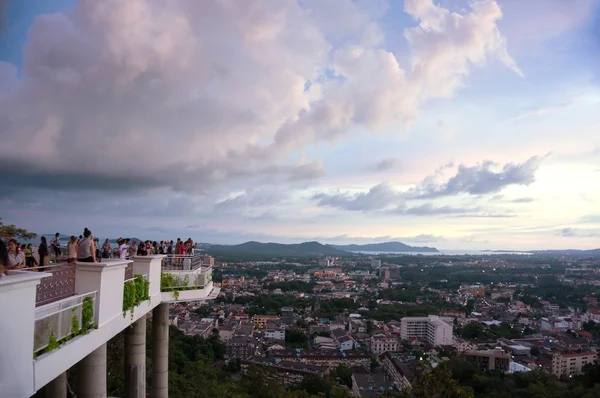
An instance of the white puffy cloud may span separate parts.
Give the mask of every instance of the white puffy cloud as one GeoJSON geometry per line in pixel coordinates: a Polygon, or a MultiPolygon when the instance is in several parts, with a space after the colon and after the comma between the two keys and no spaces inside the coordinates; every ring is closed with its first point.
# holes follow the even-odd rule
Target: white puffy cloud
{"type": "Polygon", "coordinates": [[[471,68],[497,58],[519,74],[518,68],[507,53],[505,42],[496,25],[503,14],[494,0],[475,2],[469,11],[458,15],[436,5],[430,0],[406,0],[405,8],[418,24],[404,33],[411,47],[410,65],[402,65],[394,54],[386,50],[385,39],[378,20],[387,9],[382,1],[336,0],[335,4],[319,1],[229,1],[79,0],[73,12],[39,16],[32,25],[24,52],[23,78],[16,82],[13,68],[0,63],[0,123],[2,183],[16,182],[15,189],[44,180],[49,189],[66,189],[72,178],[74,189],[102,188],[116,181],[133,188],[157,187],[190,191],[238,182],[237,190],[259,176],[271,176],[271,183],[315,178],[324,173],[318,160],[295,156],[310,143],[342,137],[353,125],[374,128],[391,123],[409,123],[417,119],[419,106],[429,99],[449,96],[462,86],[471,68]],[[28,178],[13,177],[17,172],[28,178]]]}

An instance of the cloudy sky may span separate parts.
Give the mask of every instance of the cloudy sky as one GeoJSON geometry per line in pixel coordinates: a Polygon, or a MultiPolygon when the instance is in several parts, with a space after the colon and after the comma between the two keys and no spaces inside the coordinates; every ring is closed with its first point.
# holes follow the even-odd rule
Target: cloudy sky
{"type": "Polygon", "coordinates": [[[239,243],[249,240],[292,242],[317,239],[329,243],[361,243],[395,240],[447,249],[600,248],[600,0],[288,0],[127,0],[0,0],[0,218],[41,233],[76,233],[88,226],[97,236],[133,236],[152,239],[183,237],[214,243],[239,243]]]}

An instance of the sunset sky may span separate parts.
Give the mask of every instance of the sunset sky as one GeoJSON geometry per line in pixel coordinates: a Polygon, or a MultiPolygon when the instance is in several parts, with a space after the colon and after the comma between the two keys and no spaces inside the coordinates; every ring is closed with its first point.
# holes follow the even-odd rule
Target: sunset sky
{"type": "Polygon", "coordinates": [[[387,0],[224,0],[220,1],[156,0],[0,0],[2,21],[0,35],[0,218],[39,233],[79,233],[87,226],[99,238],[125,236],[159,240],[191,237],[208,243],[239,243],[250,240],[283,242],[365,243],[395,240],[442,249],[555,249],[600,247],[600,0],[387,0]]]}

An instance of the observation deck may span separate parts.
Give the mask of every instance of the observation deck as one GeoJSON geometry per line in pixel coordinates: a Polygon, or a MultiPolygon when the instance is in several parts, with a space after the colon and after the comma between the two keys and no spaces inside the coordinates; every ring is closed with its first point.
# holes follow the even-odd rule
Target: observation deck
{"type": "Polygon", "coordinates": [[[168,302],[204,302],[216,298],[220,289],[212,285],[212,267],[201,264],[201,255],[183,256],[154,255],[112,260],[103,259],[101,263],[60,263],[48,266],[11,271],[0,279],[0,315],[3,320],[0,324],[0,334],[3,338],[3,347],[0,351],[0,395],[8,397],[28,397],[45,387],[46,394],[55,397],[67,397],[66,371],[77,364],[77,397],[106,396],[106,343],[117,334],[126,329],[125,352],[127,396],[146,397],[146,360],[145,356],[146,316],[152,312],[153,324],[153,343],[157,345],[153,352],[153,397],[168,397],[168,302]]]}

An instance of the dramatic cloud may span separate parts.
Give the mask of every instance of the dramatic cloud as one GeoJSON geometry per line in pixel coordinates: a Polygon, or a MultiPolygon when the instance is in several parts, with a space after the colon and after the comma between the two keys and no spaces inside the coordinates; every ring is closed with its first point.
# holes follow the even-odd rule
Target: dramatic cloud
{"type": "Polygon", "coordinates": [[[430,203],[427,203],[422,205],[408,208],[402,211],[403,214],[421,216],[441,215],[458,214],[476,213],[482,210],[479,208],[460,208],[449,206],[442,206],[438,207],[430,203]]]}
{"type": "MultiPolygon", "coordinates": [[[[465,217],[511,217],[515,215],[500,213],[490,213],[479,207],[466,208],[449,206],[437,206],[432,203],[425,203],[411,207],[407,206],[407,202],[425,199],[432,199],[463,194],[478,195],[498,192],[510,185],[528,185],[534,182],[534,174],[540,162],[539,157],[533,157],[523,163],[507,163],[497,171],[493,170],[498,166],[493,161],[487,161],[471,166],[459,165],[456,174],[442,184],[434,182],[441,177],[445,171],[454,167],[453,163],[449,163],[437,168],[434,174],[425,178],[417,187],[404,191],[397,190],[385,182],[374,186],[368,192],[351,193],[347,192],[329,194],[321,192],[313,196],[319,207],[331,207],[354,211],[387,211],[391,214],[401,214],[422,216],[427,215],[461,215],[465,217]]],[[[532,198],[518,198],[510,202],[517,203],[526,203],[531,202],[532,198]]],[[[505,200],[502,195],[495,195],[489,202],[496,202],[505,200]]]]}
{"type": "Polygon", "coordinates": [[[381,172],[395,169],[399,167],[401,163],[399,159],[395,158],[387,158],[389,159],[384,159],[378,162],[373,166],[372,165],[372,170],[379,172],[381,172]]]}
{"type": "Polygon", "coordinates": [[[29,31],[20,81],[16,69],[0,63],[3,87],[0,92],[1,184],[10,187],[15,178],[23,184],[46,184],[50,190],[106,188],[115,183],[133,190],[151,187],[193,192],[239,183],[232,191],[251,186],[253,180],[277,170],[271,184],[281,184],[284,175],[292,180],[313,179],[324,174],[317,160],[309,158],[299,163],[292,160],[310,143],[335,139],[355,125],[371,128],[392,123],[410,123],[418,118],[419,106],[431,98],[449,97],[463,85],[472,67],[497,59],[519,74],[515,63],[507,54],[505,42],[496,25],[503,14],[495,1],[474,2],[471,10],[462,14],[452,13],[428,0],[407,0],[404,7],[417,24],[404,32],[411,49],[406,63],[387,50],[378,20],[386,10],[378,3],[339,0],[334,8],[328,1],[245,1],[238,3],[215,1],[190,2],[185,0],[159,2],[148,0],[79,0],[72,12],[38,16],[29,31]]]}
{"type": "Polygon", "coordinates": [[[523,198],[519,198],[511,200],[512,203],[530,203],[534,202],[534,199],[529,197],[521,197],[523,198]]]}
{"type": "Polygon", "coordinates": [[[314,195],[313,199],[317,200],[318,206],[325,207],[333,207],[351,211],[363,211],[382,210],[395,203],[399,205],[402,200],[401,194],[386,184],[382,183],[373,187],[367,192],[354,194],[342,193],[330,195],[322,193],[314,195]]]}
{"type": "Polygon", "coordinates": [[[558,231],[557,235],[564,237],[573,238],[579,238],[583,237],[585,238],[596,237],[600,236],[600,232],[594,230],[590,230],[586,229],[584,230],[570,227],[566,227],[558,231]]]}
{"type": "Polygon", "coordinates": [[[270,190],[250,189],[245,192],[228,199],[223,200],[215,204],[215,210],[219,212],[233,212],[239,214],[245,210],[251,208],[253,209],[273,206],[279,204],[288,197],[283,191],[270,190]]]}
{"type": "Polygon", "coordinates": [[[442,184],[428,183],[424,184],[415,190],[415,196],[419,198],[433,198],[467,193],[473,195],[477,195],[495,193],[510,185],[529,185],[535,181],[535,172],[539,166],[540,162],[540,158],[535,156],[522,163],[508,163],[501,167],[500,171],[495,171],[497,164],[491,161],[487,161],[473,166],[459,165],[457,173],[446,182],[442,184]]]}

